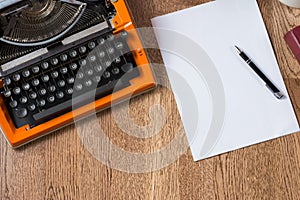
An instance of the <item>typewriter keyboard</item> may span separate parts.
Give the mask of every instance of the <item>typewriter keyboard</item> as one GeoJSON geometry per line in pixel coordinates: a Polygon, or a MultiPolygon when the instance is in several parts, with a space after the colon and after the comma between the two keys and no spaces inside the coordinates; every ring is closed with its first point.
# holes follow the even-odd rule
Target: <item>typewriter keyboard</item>
{"type": "Polygon", "coordinates": [[[82,106],[95,100],[112,93],[114,91],[121,89],[130,85],[130,80],[140,75],[133,57],[126,42],[128,32],[123,32],[117,35],[108,34],[90,40],[40,62],[22,69],[4,78],[1,93],[15,126],[18,128],[27,124],[33,127],[45,122],[72,110],[72,108],[82,106]]]}

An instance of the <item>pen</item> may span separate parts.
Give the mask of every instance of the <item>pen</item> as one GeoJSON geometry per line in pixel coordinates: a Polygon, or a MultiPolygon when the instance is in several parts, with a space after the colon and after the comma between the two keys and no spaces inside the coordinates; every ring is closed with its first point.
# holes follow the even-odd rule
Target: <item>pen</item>
{"type": "Polygon", "coordinates": [[[270,81],[267,77],[256,65],[239,47],[235,46],[236,49],[241,58],[245,61],[256,74],[264,81],[267,88],[273,93],[276,98],[281,99],[284,97],[284,96],[280,90],[270,81]]]}

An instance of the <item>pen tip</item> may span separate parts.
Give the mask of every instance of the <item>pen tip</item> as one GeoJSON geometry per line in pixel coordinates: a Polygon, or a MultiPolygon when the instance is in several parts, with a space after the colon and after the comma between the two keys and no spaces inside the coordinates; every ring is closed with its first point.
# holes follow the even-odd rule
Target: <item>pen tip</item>
{"type": "Polygon", "coordinates": [[[241,49],[235,45],[234,46],[236,50],[239,54],[242,53],[241,49]]]}

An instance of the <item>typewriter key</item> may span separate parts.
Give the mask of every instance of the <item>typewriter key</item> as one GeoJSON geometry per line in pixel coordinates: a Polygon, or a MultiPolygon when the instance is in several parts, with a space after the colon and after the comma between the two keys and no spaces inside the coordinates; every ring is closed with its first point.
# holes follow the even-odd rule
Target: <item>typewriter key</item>
{"type": "Polygon", "coordinates": [[[3,82],[3,83],[5,86],[9,86],[11,83],[12,82],[10,78],[5,78],[3,82]]]}
{"type": "Polygon", "coordinates": [[[76,63],[72,63],[70,66],[70,69],[74,71],[75,70],[76,70],[78,66],[77,65],[76,63]]]}
{"type": "Polygon", "coordinates": [[[86,80],[84,84],[86,84],[84,85],[88,87],[92,86],[92,80],[88,80],[87,81],[86,80]]]}
{"type": "Polygon", "coordinates": [[[36,105],[32,103],[32,104],[29,105],[28,108],[29,111],[34,111],[36,109],[36,105]]]}
{"type": "Polygon", "coordinates": [[[40,107],[44,107],[46,105],[46,101],[43,99],[42,99],[38,101],[38,106],[40,107]]]}
{"type": "Polygon", "coordinates": [[[83,79],[84,75],[82,72],[78,72],[76,76],[78,79],[83,79]]]}
{"type": "Polygon", "coordinates": [[[49,68],[49,63],[47,62],[43,62],[41,65],[42,69],[46,70],[47,69],[49,68]]]}
{"type": "Polygon", "coordinates": [[[37,98],[37,94],[35,92],[31,92],[29,95],[29,98],[33,100],[37,98]]]}
{"type": "Polygon", "coordinates": [[[79,49],[79,52],[82,54],[86,53],[87,49],[85,46],[81,46],[79,49]]]}
{"type": "Polygon", "coordinates": [[[28,70],[24,70],[22,73],[23,77],[26,78],[30,76],[30,71],[28,70]]]}
{"type": "Polygon", "coordinates": [[[90,63],[91,62],[95,62],[96,60],[96,56],[94,55],[90,55],[89,58],[90,63]]]}
{"type": "Polygon", "coordinates": [[[106,79],[111,77],[111,76],[110,72],[106,71],[105,71],[103,75],[104,79],[105,77],[106,79]]]}
{"type": "Polygon", "coordinates": [[[63,63],[64,62],[68,60],[68,55],[64,54],[63,53],[60,57],[60,59],[63,63]]]}
{"type": "Polygon", "coordinates": [[[112,64],[111,63],[110,61],[106,61],[105,64],[106,67],[108,67],[112,64]]]}
{"type": "Polygon", "coordinates": [[[52,58],[50,62],[51,62],[51,64],[55,66],[56,65],[60,62],[59,61],[57,58],[52,58]]]}
{"type": "Polygon", "coordinates": [[[53,103],[55,101],[55,97],[52,95],[47,98],[47,99],[49,103],[53,103]]]}
{"type": "Polygon", "coordinates": [[[114,39],[114,35],[113,34],[109,34],[107,37],[108,42],[109,41],[113,41],[114,39]]]}
{"type": "Polygon", "coordinates": [[[117,63],[117,64],[121,62],[121,58],[119,57],[117,58],[116,58],[114,62],[117,63]]]}
{"type": "Polygon", "coordinates": [[[57,93],[56,96],[58,99],[62,99],[64,97],[64,93],[61,91],[57,93]]]}
{"type": "Polygon", "coordinates": [[[32,67],[32,72],[36,74],[39,73],[40,69],[38,66],[34,66],[36,67],[32,67]]]}
{"type": "Polygon", "coordinates": [[[17,117],[19,118],[23,118],[27,116],[28,112],[26,108],[17,108],[14,110],[17,117]]]}
{"type": "Polygon", "coordinates": [[[121,50],[122,50],[124,46],[123,43],[119,42],[117,42],[115,46],[116,46],[116,49],[121,50]]]}
{"type": "Polygon", "coordinates": [[[88,69],[86,72],[87,75],[92,76],[93,74],[94,73],[92,69],[88,69]]]}
{"type": "Polygon", "coordinates": [[[83,89],[83,85],[81,84],[77,84],[75,87],[76,90],[79,91],[83,89]]]}
{"type": "Polygon", "coordinates": [[[101,77],[99,76],[95,76],[93,79],[93,80],[95,83],[99,83],[101,81],[101,77]]]}
{"type": "Polygon", "coordinates": [[[49,81],[50,79],[51,78],[47,75],[45,75],[41,77],[41,80],[45,83],[49,81]]]}
{"type": "Polygon", "coordinates": [[[103,68],[101,65],[99,65],[94,68],[96,72],[101,72],[103,68]]]}
{"type": "Polygon", "coordinates": [[[17,87],[13,89],[13,93],[16,95],[19,95],[21,93],[21,89],[18,87],[17,87]]]}
{"type": "Polygon", "coordinates": [[[100,45],[104,45],[105,43],[105,39],[104,38],[100,38],[99,40],[98,38],[98,42],[100,45]]]}
{"type": "Polygon", "coordinates": [[[42,96],[46,95],[47,93],[46,89],[42,88],[43,89],[39,90],[39,94],[42,96]]]}
{"type": "Polygon", "coordinates": [[[19,101],[20,101],[21,104],[26,104],[28,101],[27,97],[23,96],[24,97],[21,97],[19,101]]]}
{"type": "Polygon", "coordinates": [[[114,54],[115,50],[114,48],[110,47],[108,50],[109,55],[110,54],[114,54]]]}
{"type": "Polygon", "coordinates": [[[18,102],[15,100],[11,101],[10,104],[11,108],[16,108],[18,106],[18,102]]]}
{"type": "Polygon", "coordinates": [[[94,49],[96,47],[96,43],[94,42],[90,42],[89,41],[88,46],[90,49],[94,49]]]}
{"type": "Polygon", "coordinates": [[[119,74],[120,71],[119,68],[114,68],[112,71],[112,73],[116,75],[119,74]]]}
{"type": "Polygon", "coordinates": [[[86,66],[87,62],[86,59],[83,59],[79,61],[79,64],[81,67],[86,66]]]}
{"type": "Polygon", "coordinates": [[[60,74],[56,71],[54,71],[51,73],[51,77],[54,79],[58,77],[59,75],[60,74]]]}
{"type": "Polygon", "coordinates": [[[71,50],[69,53],[69,55],[73,58],[75,58],[77,55],[77,51],[75,50],[71,50]]]}
{"type": "Polygon", "coordinates": [[[52,85],[50,86],[49,87],[49,91],[51,92],[55,92],[56,90],[56,86],[52,85]]]}
{"type": "Polygon", "coordinates": [[[76,81],[75,80],[72,76],[71,78],[68,78],[67,81],[68,84],[72,84],[76,81]]]}
{"type": "Polygon", "coordinates": [[[62,80],[58,82],[58,86],[60,87],[64,87],[66,83],[64,82],[66,81],[62,80]]]}
{"type": "Polygon", "coordinates": [[[99,53],[99,57],[102,58],[104,58],[106,54],[104,53],[106,52],[102,51],[99,53]]]}
{"type": "Polygon", "coordinates": [[[3,92],[4,97],[9,98],[12,94],[10,90],[7,90],[3,92]]]}
{"type": "Polygon", "coordinates": [[[30,84],[28,83],[24,83],[22,86],[22,88],[26,91],[30,89],[30,84]]]}
{"type": "Polygon", "coordinates": [[[60,69],[61,74],[66,74],[68,71],[67,67],[64,67],[60,69]]]}
{"type": "Polygon", "coordinates": [[[66,90],[66,92],[68,95],[72,95],[73,94],[73,90],[74,89],[70,88],[66,90]]]}
{"type": "Polygon", "coordinates": [[[21,78],[22,77],[18,74],[14,74],[13,76],[13,80],[16,82],[20,80],[21,78]]]}
{"type": "Polygon", "coordinates": [[[32,85],[35,87],[37,87],[40,83],[38,79],[34,79],[32,82],[32,85]]]}

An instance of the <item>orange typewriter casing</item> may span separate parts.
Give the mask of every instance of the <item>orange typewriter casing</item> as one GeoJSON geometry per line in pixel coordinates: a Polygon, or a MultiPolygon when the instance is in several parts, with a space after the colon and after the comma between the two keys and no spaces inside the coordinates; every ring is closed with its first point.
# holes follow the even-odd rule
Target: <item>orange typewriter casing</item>
{"type": "MultiPolygon", "coordinates": [[[[156,85],[155,77],[137,32],[136,31],[126,4],[123,0],[119,0],[111,3],[115,6],[116,11],[116,15],[112,21],[115,29],[114,33],[117,33],[123,30],[130,32],[130,36],[127,41],[128,44],[133,53],[134,58],[141,75],[130,82],[135,83],[114,93],[99,99],[91,103],[69,112],[32,128],[28,125],[18,128],[16,128],[9,114],[3,99],[0,95],[0,129],[7,140],[12,147],[16,148],[45,135],[50,133],[74,122],[74,118],[82,118],[90,114],[95,111],[100,111],[111,106],[111,104],[130,98],[130,97],[154,88],[156,85]]],[[[3,87],[2,80],[0,80],[0,87],[3,87]]]]}

